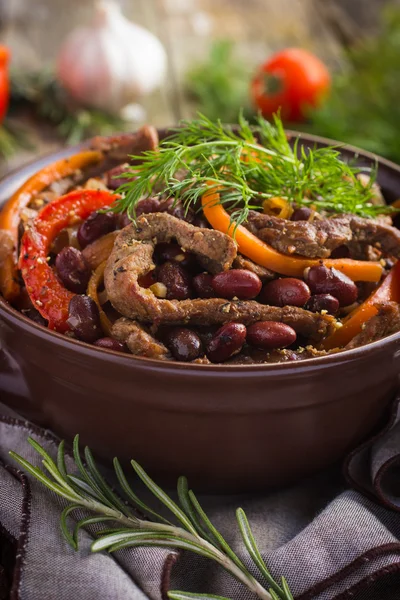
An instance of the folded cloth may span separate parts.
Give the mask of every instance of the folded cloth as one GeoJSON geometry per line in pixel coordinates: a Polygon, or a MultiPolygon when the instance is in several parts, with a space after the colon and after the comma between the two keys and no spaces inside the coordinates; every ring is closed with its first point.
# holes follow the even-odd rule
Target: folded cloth
{"type": "MultiPolygon", "coordinates": [[[[296,600],[400,600],[400,401],[395,401],[391,421],[384,431],[349,456],[345,463],[346,485],[337,467],[290,488],[262,495],[225,497],[209,496],[199,498],[212,521],[246,563],[244,548],[235,523],[234,510],[240,505],[246,510],[264,559],[275,577],[285,576],[296,600]]],[[[254,600],[252,594],[218,566],[196,555],[155,548],[125,549],[111,555],[106,553],[92,554],[88,550],[92,537],[88,531],[81,531],[79,552],[72,550],[62,537],[59,524],[60,512],[67,503],[16,467],[7,452],[12,449],[40,467],[40,459],[26,440],[30,434],[51,454],[55,454],[58,441],[54,435],[20,418],[6,407],[0,405],[0,534],[0,600],[94,600],[163,599],[170,589],[219,594],[237,600],[254,600]]]]}

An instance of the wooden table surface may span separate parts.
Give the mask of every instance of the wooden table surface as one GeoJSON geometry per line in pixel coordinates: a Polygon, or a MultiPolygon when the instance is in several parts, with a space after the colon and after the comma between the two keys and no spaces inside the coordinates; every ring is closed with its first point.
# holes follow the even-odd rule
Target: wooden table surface
{"type": "MultiPolygon", "coordinates": [[[[344,47],[363,31],[376,28],[377,16],[386,0],[118,0],[127,17],[153,31],[162,41],[167,51],[169,63],[168,75],[162,88],[144,101],[148,122],[162,127],[191,116],[191,108],[184,95],[184,75],[189,66],[206,57],[213,39],[228,38],[235,40],[237,54],[249,64],[249,70],[261,62],[273,51],[288,46],[302,46],[314,52],[335,69],[344,62],[344,47]]],[[[14,67],[29,70],[36,70],[51,64],[65,35],[80,23],[90,21],[95,0],[0,0],[0,41],[11,46],[14,67]]],[[[7,163],[0,163],[1,174],[60,146],[62,142],[50,131],[27,126],[36,139],[34,150],[21,152],[7,163]]]]}

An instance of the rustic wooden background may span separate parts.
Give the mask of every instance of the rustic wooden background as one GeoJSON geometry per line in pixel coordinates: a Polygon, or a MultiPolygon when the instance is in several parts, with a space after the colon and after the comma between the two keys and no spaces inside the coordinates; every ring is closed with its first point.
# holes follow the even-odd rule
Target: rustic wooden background
{"type": "MultiPolygon", "coordinates": [[[[313,51],[334,68],[339,68],[345,59],[344,49],[359,36],[376,29],[380,12],[387,3],[398,4],[400,0],[119,0],[126,16],[156,33],[165,45],[169,59],[169,71],[165,84],[161,90],[145,100],[144,105],[147,112],[147,121],[157,125],[175,124],[180,118],[190,116],[190,109],[183,92],[184,73],[189,66],[205,57],[213,40],[217,38],[230,38],[235,40],[238,54],[253,68],[273,51],[289,45],[300,45],[313,51]]],[[[51,63],[63,39],[69,31],[80,23],[89,21],[93,10],[94,0],[0,0],[0,41],[11,46],[14,67],[35,70],[51,63]]],[[[37,142],[35,151],[20,153],[9,162],[0,164],[0,174],[40,155],[59,147],[60,141],[42,128],[35,131],[37,142]]]]}

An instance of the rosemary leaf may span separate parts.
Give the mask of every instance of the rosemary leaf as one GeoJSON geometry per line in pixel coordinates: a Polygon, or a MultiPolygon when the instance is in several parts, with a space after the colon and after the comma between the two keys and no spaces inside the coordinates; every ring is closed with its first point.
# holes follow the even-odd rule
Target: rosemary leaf
{"type": "Polygon", "coordinates": [[[189,519],[174,501],[153,481],[136,461],[132,460],[131,463],[133,468],[142,481],[146,486],[177,518],[185,528],[194,535],[198,537],[197,531],[189,519]]]}
{"type": "Polygon", "coordinates": [[[51,480],[38,468],[32,465],[22,457],[10,450],[10,456],[11,456],[35,478],[38,480],[49,489],[54,492],[70,501],[74,501],[79,500],[79,496],[75,493],[71,493],[67,490],[59,485],[55,483],[51,480]]]}
{"type": "MultiPolygon", "coordinates": [[[[79,443],[79,435],[75,435],[73,442],[73,449],[74,459],[77,466],[82,476],[83,481],[91,488],[91,494],[93,497],[93,491],[95,494],[95,498],[99,500],[108,506],[112,508],[113,504],[109,500],[95,480],[89,471],[86,470],[83,464],[82,460],[80,456],[79,443]]],[[[81,485],[78,479],[73,479],[76,484],[81,485]]]]}
{"type": "Polygon", "coordinates": [[[58,469],[65,481],[67,481],[67,475],[65,459],[65,445],[64,440],[62,440],[59,445],[57,453],[57,465],[58,469]]]}
{"type": "Polygon", "coordinates": [[[198,514],[212,534],[216,540],[218,545],[231,559],[236,565],[240,569],[244,571],[246,570],[244,565],[230,547],[229,545],[223,537],[214,526],[209,519],[202,508],[193,491],[189,490],[189,495],[191,502],[198,514]]]}
{"type": "Polygon", "coordinates": [[[285,591],[274,581],[265,564],[260,553],[246,515],[242,508],[237,508],[236,514],[238,525],[245,545],[253,561],[276,594],[278,595],[279,599],[285,599],[284,595],[285,591]]]}
{"type": "MultiPolygon", "coordinates": [[[[115,517],[102,516],[95,517],[88,517],[81,520],[77,522],[73,531],[73,540],[76,545],[76,550],[78,546],[78,537],[80,529],[96,524],[110,521],[115,522],[115,517]]],[[[98,531],[99,535],[104,534],[105,530],[98,531]]]]}
{"type": "Polygon", "coordinates": [[[62,533],[64,537],[67,542],[74,550],[78,550],[78,545],[77,541],[70,531],[67,524],[67,518],[71,512],[82,507],[78,504],[73,504],[66,507],[62,512],[60,518],[60,524],[62,533]]]}
{"type": "Polygon", "coordinates": [[[110,504],[110,506],[117,507],[121,512],[127,516],[130,516],[130,512],[127,507],[117,496],[111,489],[102,476],[97,468],[91,452],[89,448],[85,447],[84,453],[89,472],[92,478],[95,482],[110,504]]]}
{"type": "Polygon", "coordinates": [[[186,477],[181,476],[178,480],[177,489],[178,497],[181,505],[183,509],[187,515],[190,519],[193,525],[204,539],[207,539],[211,544],[215,544],[215,539],[206,532],[202,526],[197,514],[193,507],[189,493],[188,483],[186,477]]]}
{"type": "Polygon", "coordinates": [[[122,468],[117,458],[114,458],[113,464],[114,468],[116,474],[120,485],[126,495],[133,504],[135,506],[146,514],[152,516],[158,521],[163,522],[169,525],[172,525],[172,523],[143,502],[140,499],[133,491],[129,485],[126,478],[122,468]]]}
{"type": "Polygon", "coordinates": [[[104,536],[92,544],[91,548],[93,552],[96,552],[108,549],[111,552],[124,548],[136,546],[155,546],[177,548],[191,551],[204,557],[211,559],[215,558],[214,553],[205,548],[200,544],[182,538],[178,536],[160,533],[156,533],[152,531],[145,531],[133,532],[128,530],[125,532],[121,532],[104,536]]]}
{"type": "Polygon", "coordinates": [[[168,593],[168,597],[172,600],[231,600],[225,597],[211,594],[199,594],[187,592],[183,592],[174,590],[169,592],[168,593]]]}

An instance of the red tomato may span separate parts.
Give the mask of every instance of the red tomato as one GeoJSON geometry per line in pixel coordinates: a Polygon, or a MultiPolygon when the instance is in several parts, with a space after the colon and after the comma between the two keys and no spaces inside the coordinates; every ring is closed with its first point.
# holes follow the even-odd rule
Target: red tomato
{"type": "Polygon", "coordinates": [[[9,100],[9,84],[8,65],[10,57],[10,53],[8,48],[4,45],[0,45],[0,124],[3,120],[7,112],[9,100]]]}
{"type": "Polygon", "coordinates": [[[328,92],[330,85],[330,75],[326,66],[313,54],[303,49],[295,48],[289,48],[274,55],[262,65],[253,80],[251,86],[251,91],[254,104],[260,109],[264,117],[269,118],[280,109],[282,118],[287,121],[300,121],[305,120],[308,108],[317,106],[328,92]]]}

